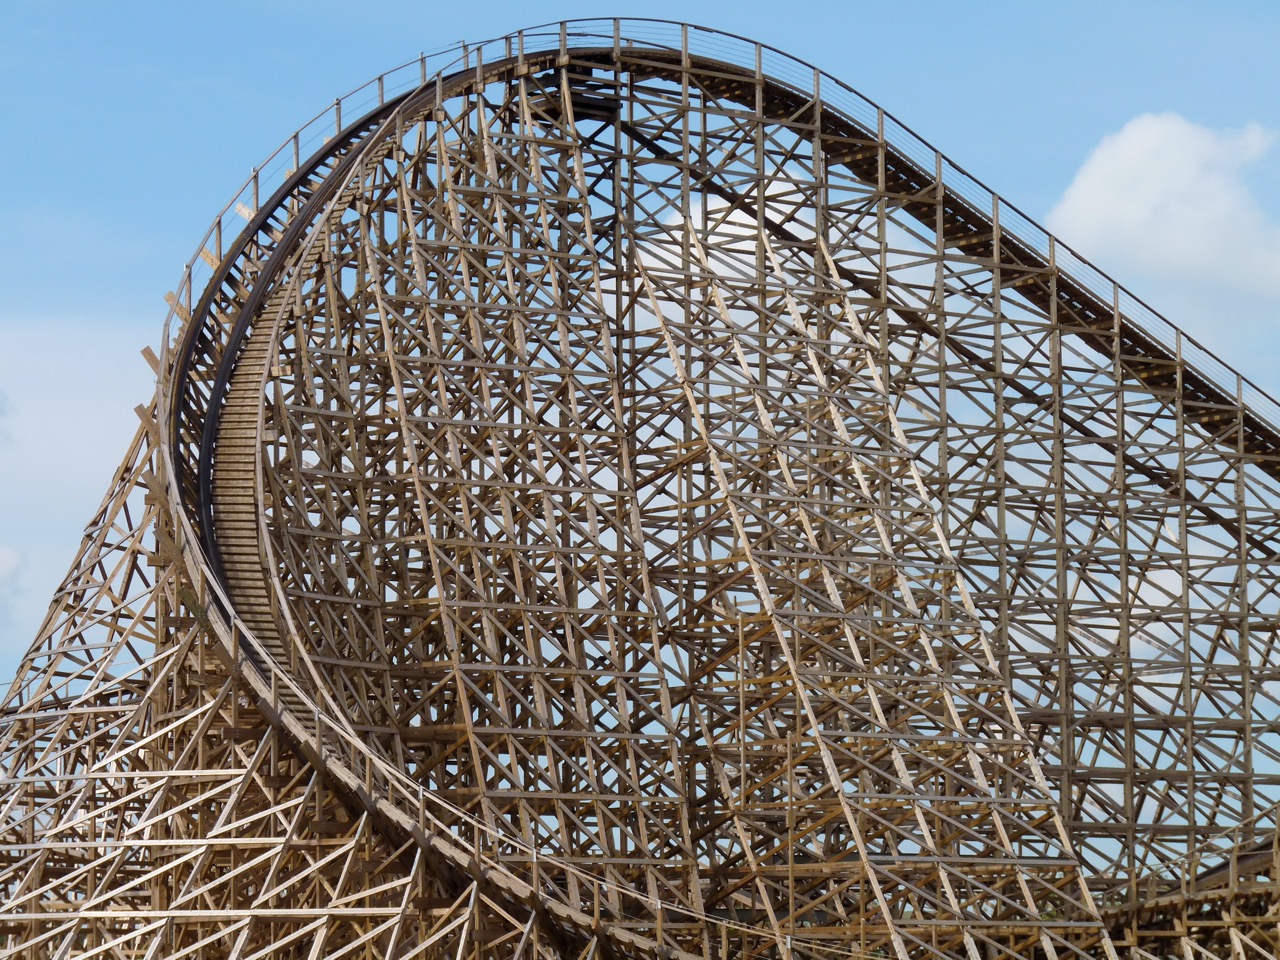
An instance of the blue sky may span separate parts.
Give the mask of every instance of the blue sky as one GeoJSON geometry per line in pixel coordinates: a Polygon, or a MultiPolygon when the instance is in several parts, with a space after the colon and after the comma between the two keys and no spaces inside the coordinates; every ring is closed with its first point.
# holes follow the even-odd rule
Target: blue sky
{"type": "Polygon", "coordinates": [[[923,2],[668,2],[606,6],[597,3],[223,2],[211,4],[0,1],[1,144],[0,271],[0,675],[7,676],[28,643],[136,424],[132,409],[150,394],[150,374],[138,350],[157,341],[169,291],[208,224],[257,162],[328,101],[388,67],[460,39],[479,40],[544,21],[583,16],[633,15],[685,19],[769,42],[832,73],[880,104],[1005,198],[1064,234],[1064,239],[1275,394],[1280,389],[1280,73],[1280,5],[1260,2],[923,2]]]}

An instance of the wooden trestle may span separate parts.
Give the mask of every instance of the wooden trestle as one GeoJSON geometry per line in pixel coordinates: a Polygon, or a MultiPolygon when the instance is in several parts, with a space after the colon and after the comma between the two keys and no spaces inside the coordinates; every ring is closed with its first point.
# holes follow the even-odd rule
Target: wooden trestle
{"type": "Polygon", "coordinates": [[[72,958],[652,958],[1276,959],[1280,902],[1275,850],[1280,802],[1280,441],[1272,402],[838,80],[762,45],[684,25],[588,20],[524,32],[408,65],[361,88],[287,142],[217,220],[172,302],[154,400],[0,713],[0,955],[72,958]]]}

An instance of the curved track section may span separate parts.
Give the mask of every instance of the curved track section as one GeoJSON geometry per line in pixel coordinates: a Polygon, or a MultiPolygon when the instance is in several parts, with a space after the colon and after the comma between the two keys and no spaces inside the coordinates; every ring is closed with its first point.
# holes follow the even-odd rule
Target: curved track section
{"type": "MultiPolygon", "coordinates": [[[[462,799],[441,824],[452,829],[465,816],[506,843],[527,844],[525,874],[539,854],[546,856],[546,889],[567,892],[583,884],[603,890],[611,879],[610,920],[653,933],[662,925],[656,913],[671,910],[687,915],[671,919],[664,937],[695,931],[707,920],[705,897],[717,885],[715,856],[750,865],[756,875],[749,898],[729,888],[715,908],[733,916],[741,912],[759,931],[755,936],[734,932],[749,951],[795,939],[797,927],[812,927],[837,937],[840,913],[832,912],[832,891],[862,885],[855,912],[908,914],[922,905],[932,926],[948,915],[951,947],[966,941],[996,943],[1047,935],[1070,950],[1089,923],[1090,904],[1071,874],[1077,869],[1060,826],[1054,828],[1048,788],[1038,775],[1029,745],[1007,705],[989,646],[973,628],[945,657],[960,650],[976,671],[975,677],[943,676],[925,665],[920,681],[962,698],[942,711],[939,743],[928,751],[902,751],[885,732],[884,707],[902,699],[902,691],[869,687],[851,701],[802,677],[816,663],[826,670],[866,669],[865,639],[855,624],[871,615],[864,607],[874,592],[911,614],[920,587],[884,568],[883,552],[891,549],[890,537],[873,529],[879,517],[868,500],[867,481],[854,471],[838,478],[846,494],[854,494],[845,523],[871,550],[832,557],[844,570],[821,590],[795,597],[797,609],[749,617],[767,650],[756,653],[775,675],[765,686],[789,688],[792,702],[763,724],[758,720],[716,733],[716,738],[753,754],[755,771],[738,770],[736,786],[727,763],[712,752],[702,764],[710,786],[740,795],[746,780],[752,781],[745,796],[719,801],[738,810],[708,836],[696,840],[688,820],[691,799],[682,762],[674,762],[682,724],[706,725],[723,712],[722,693],[709,697],[690,688],[690,650],[740,645],[743,625],[724,630],[725,610],[708,611],[704,600],[685,595],[665,602],[655,586],[653,564],[737,567],[744,595],[729,601],[728,612],[778,601],[775,562],[745,545],[759,535],[747,530],[762,519],[750,502],[736,503],[737,487],[722,454],[709,447],[701,456],[683,457],[683,473],[714,471],[717,483],[699,496],[721,503],[711,517],[641,516],[637,459],[671,445],[682,450],[706,427],[699,408],[722,403],[725,391],[713,387],[701,403],[693,395],[708,388],[690,378],[680,354],[694,343],[685,322],[668,326],[660,302],[670,298],[683,305],[683,279],[669,277],[667,264],[646,264],[645,244],[660,252],[663,239],[622,234],[602,237],[586,177],[598,158],[583,148],[581,127],[604,128],[613,119],[615,129],[643,144],[652,139],[630,119],[623,126],[616,74],[623,68],[604,51],[583,51],[576,72],[559,65],[557,50],[491,66],[485,74],[442,86],[443,102],[478,110],[478,115],[437,122],[441,100],[402,111],[393,118],[397,130],[412,129],[427,151],[405,148],[403,134],[380,142],[377,136],[347,165],[363,175],[335,198],[326,218],[298,250],[290,278],[251,291],[249,304],[267,302],[263,317],[243,316],[238,327],[250,333],[242,353],[224,358],[228,390],[213,456],[215,518],[210,537],[227,566],[226,588],[252,639],[241,640],[263,654],[267,672],[288,666],[291,681],[305,688],[318,675],[317,689],[342,702],[341,712],[355,720],[352,733],[382,732],[369,743],[389,763],[413,770],[431,798],[462,799]],[[421,649],[413,672],[429,677],[433,666],[442,673],[433,702],[405,702],[407,692],[371,689],[358,677],[372,652],[358,649],[366,627],[383,633],[391,623],[356,623],[311,605],[293,608],[294,622],[306,625],[289,640],[273,615],[265,584],[292,570],[313,578],[285,523],[277,554],[282,571],[262,568],[264,544],[254,535],[258,528],[243,499],[260,470],[250,416],[263,397],[263,382],[281,390],[281,378],[268,376],[272,359],[293,365],[282,353],[298,343],[320,344],[312,330],[284,333],[289,324],[329,324],[326,336],[349,337],[351,323],[372,324],[364,354],[342,351],[360,365],[369,362],[369,347],[379,343],[387,365],[382,381],[339,402],[375,403],[384,425],[400,431],[399,447],[384,454],[407,465],[412,484],[402,483],[376,511],[414,530],[413,512],[424,520],[416,535],[388,537],[404,544],[419,540],[426,563],[365,572],[388,582],[376,585],[381,594],[426,594],[423,613],[391,616],[398,631],[413,637],[412,648],[383,650],[380,659],[389,672],[421,649]],[[514,352],[516,373],[526,373],[534,392],[515,384],[511,401],[484,397],[484,382],[457,383],[458,397],[472,400],[449,416],[431,409],[430,392],[405,382],[422,374],[399,368],[403,359],[388,342],[406,318],[371,302],[358,321],[348,305],[369,279],[380,287],[388,278],[357,269],[353,284],[342,285],[324,259],[334,251],[359,261],[368,255],[361,244],[334,242],[331,231],[384,229],[388,219],[410,233],[409,245],[425,239],[421,257],[454,262],[452,272],[435,269],[436,280],[454,288],[434,330],[421,322],[416,337],[475,339],[460,358],[455,347],[409,348],[442,379],[468,369],[467,354],[481,360],[493,348],[514,352]],[[958,804],[986,823],[968,831],[968,842],[1009,868],[998,884],[962,892],[932,865],[909,864],[904,872],[893,841],[867,837],[844,791],[870,774],[889,779],[878,786],[904,811],[929,809],[930,819],[958,804]],[[470,582],[457,553],[481,546],[471,525],[444,550],[426,517],[434,512],[423,480],[425,447],[419,446],[409,420],[433,416],[447,420],[448,450],[431,471],[446,482],[446,496],[468,512],[512,519],[513,525],[491,529],[494,536],[509,539],[492,584],[470,582]],[[805,896],[783,891],[772,807],[781,799],[772,785],[760,796],[755,781],[784,782],[801,819],[820,825],[806,844],[805,860],[826,863],[829,877],[817,878],[805,896]],[[473,446],[475,425],[504,422],[509,457],[526,460],[522,478],[492,475],[489,493],[447,479],[451,467],[461,478],[475,469],[473,446]],[[939,767],[968,768],[980,753],[1002,756],[1011,773],[1006,784],[980,781],[945,791],[970,796],[930,798],[927,781],[939,767]],[[605,301],[605,286],[615,287],[619,264],[606,258],[610,252],[625,253],[639,282],[629,293],[648,292],[654,326],[637,326],[635,317],[617,317],[605,301]],[[437,228],[431,221],[465,234],[475,230],[496,261],[489,267],[457,257],[456,242],[429,243],[437,228]],[[1069,904],[1070,919],[1026,926],[1000,905],[1011,892],[1024,901],[1023,912],[1037,911],[1037,898],[1069,904]],[[635,426],[652,416],[646,406],[653,402],[688,411],[679,419],[695,431],[679,438],[651,428],[634,437],[635,426]],[[542,710],[504,705],[510,684],[497,668],[515,666],[541,691],[542,710]],[[689,557],[662,558],[673,529],[687,523],[705,527],[689,557]],[[477,744],[469,757],[443,761],[432,756],[443,730],[477,744]],[[863,756],[825,742],[835,732],[864,738],[884,759],[870,768],[863,756]],[[489,331],[450,328],[476,308],[500,311],[483,324],[511,331],[487,344],[489,331]],[[396,197],[392,207],[377,211],[377,224],[358,216],[371,176],[379,193],[396,197]],[[683,620],[696,630],[712,613],[718,628],[690,643],[662,636],[683,620]],[[531,428],[542,414],[573,449],[557,451],[531,428]],[[470,186],[478,200],[495,187],[505,193],[485,216],[464,193],[470,186]],[[777,725],[805,756],[802,764],[777,753],[777,725]],[[653,395],[621,405],[620,379],[634,382],[653,395]],[[441,177],[433,189],[419,168],[424,152],[433,152],[441,177]],[[487,115],[486,92],[497,85],[507,89],[497,116],[487,115]],[[464,125],[476,132],[442,148],[441,136],[464,125]],[[472,272],[491,296],[457,289],[472,272]],[[451,658],[424,647],[430,640],[463,648],[451,658]],[[860,701],[867,720],[853,726],[843,712],[860,701]],[[713,560],[717,537],[743,544],[713,560]],[[1039,865],[1029,870],[1019,861],[1024,848],[1036,848],[1039,865]],[[655,884],[668,893],[657,912],[647,903],[655,884]],[[969,932],[988,910],[1007,916],[987,919],[992,931],[969,932]],[[612,344],[628,328],[643,346],[612,344]],[[912,888],[915,905],[882,887],[912,888]],[[673,368],[666,378],[654,378],[651,371],[665,359],[673,368]],[[275,323],[282,350],[269,349],[270,323],[275,323]],[[828,662],[826,650],[847,645],[851,651],[828,662]],[[313,305],[291,309],[305,287],[313,305]],[[615,864],[604,876],[590,877],[601,861],[615,864]],[[674,686],[687,707],[679,712],[671,704],[674,686]],[[475,703],[468,718],[459,707],[469,693],[475,703]],[[509,228],[521,232],[521,247],[514,251],[509,228]],[[543,274],[540,285],[528,273],[536,263],[543,274]],[[977,910],[961,905],[976,899],[990,900],[977,910]],[[411,198],[415,186],[426,194],[425,204],[411,198]],[[505,274],[495,281],[482,275],[499,269],[505,274]],[[367,687],[350,700],[352,684],[367,687]],[[312,669],[303,675],[298,664],[309,661],[312,669]],[[457,573],[441,572],[441,563],[449,563],[457,573]],[[471,300],[472,311],[456,307],[471,300]],[[395,411],[387,413],[388,394],[395,411]],[[556,768],[567,761],[569,773],[556,768]]],[[[887,396],[875,370],[867,368],[865,334],[860,332],[845,356],[808,359],[798,390],[829,390],[832,376],[843,381],[842,395],[816,414],[833,438],[856,444],[850,426],[859,393],[878,409],[871,419],[883,429],[892,419],[887,396]]],[[[286,447],[330,425],[300,422],[276,425],[278,463],[269,475],[282,479],[285,458],[295,470],[306,465],[307,453],[322,455],[309,440],[307,451],[286,447]]],[[[939,935],[915,923],[880,924],[870,937],[878,946],[922,946],[939,935]]],[[[890,450],[898,464],[878,484],[888,483],[892,500],[921,500],[923,494],[902,450],[890,450]]],[[[425,262],[416,262],[402,234],[383,240],[403,250],[407,289],[384,291],[400,299],[426,295],[425,262]]],[[[944,549],[927,502],[907,509],[910,533],[932,539],[936,551],[944,549]]],[[[271,488],[272,513],[305,510],[314,490],[271,488]]],[[[272,705],[304,722],[319,705],[293,688],[272,705]]],[[[803,451],[781,462],[777,481],[798,494],[796,473],[810,471],[803,451]]],[[[808,262],[793,283],[822,286],[826,265],[808,262]]],[[[313,517],[307,536],[332,537],[332,513],[313,517]]],[[[372,808],[391,821],[398,807],[389,798],[373,796],[372,808]]],[[[353,496],[344,481],[322,492],[329,502],[353,496]]],[[[724,63],[697,63],[698,72],[714,76],[736,69],[724,63]]],[[[363,426],[344,438],[354,448],[377,433],[363,426]]],[[[296,396],[278,408],[287,418],[309,406],[296,396]]],[[[806,523],[807,544],[792,549],[817,551],[819,533],[806,523]]],[[[682,79],[666,67],[653,79],[667,86],[682,79]]],[[[669,152],[655,144],[646,162],[663,162],[669,152]]],[[[941,824],[921,820],[927,844],[941,824]]],[[[396,475],[384,467],[368,478],[378,482],[396,475]]],[[[324,382],[314,378],[297,386],[309,393],[324,382]]],[[[827,282],[829,297],[842,298],[839,285],[827,282]]],[[[616,224],[624,211],[616,208],[603,214],[616,224]]],[[[703,362],[734,364],[733,354],[703,362]]],[[[791,247],[784,229],[772,242],[791,247]]],[[[766,520],[781,532],[786,516],[766,520]]],[[[357,516],[355,533],[374,518],[357,516]]],[[[930,636],[924,649],[949,642],[930,636]]],[[[810,318],[796,317],[801,337],[810,318]]],[[[749,675],[754,669],[740,659],[738,669],[749,675]]],[[[926,551],[920,561],[932,565],[938,561],[926,551]]],[[[331,372],[342,380],[351,368],[331,372]]],[[[322,451],[327,460],[339,451],[322,451]]]]}
{"type": "Polygon", "coordinates": [[[607,21],[530,31],[475,48],[371,107],[288,173],[228,247],[161,363],[158,398],[5,708],[7,943],[29,956],[267,957],[1114,957],[1275,955],[1274,835],[1280,792],[1280,584],[1272,568],[1280,536],[1280,436],[1251,388],[841,83],[766,47],[689,27],[607,21]]]}

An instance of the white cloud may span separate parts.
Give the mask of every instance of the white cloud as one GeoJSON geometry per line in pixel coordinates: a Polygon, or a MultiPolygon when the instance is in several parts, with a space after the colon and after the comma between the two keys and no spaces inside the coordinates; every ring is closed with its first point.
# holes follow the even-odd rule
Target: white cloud
{"type": "Polygon", "coordinates": [[[0,585],[8,580],[16,573],[19,563],[20,557],[17,551],[8,547],[0,546],[0,585]]]}
{"type": "Polygon", "coordinates": [[[1199,126],[1176,114],[1147,114],[1131,120],[1117,133],[1105,137],[1087,159],[1047,220],[1052,230],[1084,254],[1156,277],[1171,276],[1269,296],[1280,296],[1280,228],[1269,220],[1244,178],[1244,173],[1265,155],[1275,140],[1275,134],[1253,123],[1239,131],[1217,131],[1199,126]]]}
{"type": "Polygon", "coordinates": [[[151,373],[137,351],[148,338],[141,324],[44,319],[22,323],[0,318],[0,391],[8,401],[0,415],[0,689],[32,639],[55,589],[74,557],[82,531],[102,497],[138,423],[132,407],[149,399],[151,373]]]}
{"type": "MultiPolygon", "coordinates": [[[[17,590],[17,575],[20,565],[21,556],[16,549],[0,545],[0,627],[6,625],[12,618],[12,603],[13,597],[17,590]]],[[[5,671],[5,675],[0,677],[0,688],[3,687],[8,671],[5,671]]]]}
{"type": "Polygon", "coordinates": [[[1272,393],[1280,393],[1276,362],[1280,357],[1280,337],[1276,337],[1280,303],[1280,228],[1249,186],[1248,175],[1270,151],[1277,134],[1254,123],[1238,130],[1216,130],[1195,124],[1175,113],[1141,115],[1101,141],[1087,158],[1046,221],[1053,233],[1151,304],[1159,312],[1272,393]]]}

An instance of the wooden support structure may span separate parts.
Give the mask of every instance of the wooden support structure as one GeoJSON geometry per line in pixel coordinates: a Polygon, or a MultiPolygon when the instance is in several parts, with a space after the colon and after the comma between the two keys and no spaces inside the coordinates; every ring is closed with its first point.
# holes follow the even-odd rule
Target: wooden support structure
{"type": "Polygon", "coordinates": [[[29,958],[897,958],[1275,958],[1280,930],[1280,566],[1280,407],[839,81],[761,44],[684,25],[605,20],[555,24],[412,62],[337,101],[263,164],[208,231],[170,303],[154,399],[0,712],[0,955],[29,958]]]}

